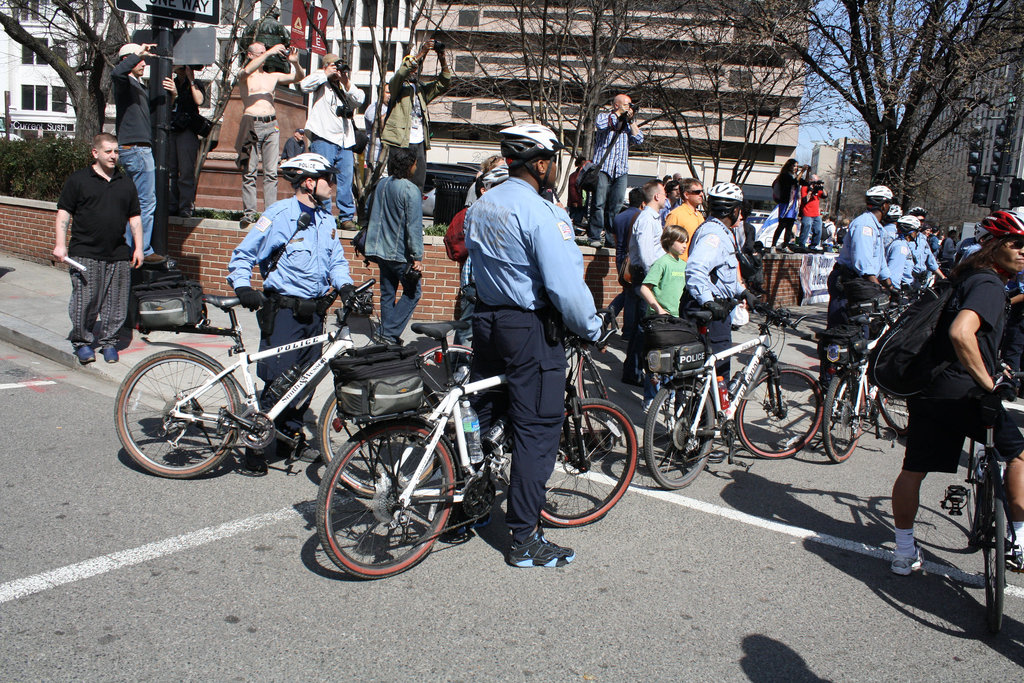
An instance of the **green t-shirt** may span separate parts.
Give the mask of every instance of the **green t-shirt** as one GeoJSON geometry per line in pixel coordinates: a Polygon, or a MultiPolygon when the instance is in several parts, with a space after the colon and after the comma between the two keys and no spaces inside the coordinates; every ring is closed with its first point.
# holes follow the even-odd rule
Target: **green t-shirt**
{"type": "MultiPolygon", "coordinates": [[[[662,307],[671,315],[678,316],[680,301],[685,285],[685,276],[686,262],[671,253],[666,253],[655,261],[644,279],[642,284],[651,286],[655,298],[662,307]]],[[[648,313],[655,313],[654,309],[649,307],[648,313]]]]}

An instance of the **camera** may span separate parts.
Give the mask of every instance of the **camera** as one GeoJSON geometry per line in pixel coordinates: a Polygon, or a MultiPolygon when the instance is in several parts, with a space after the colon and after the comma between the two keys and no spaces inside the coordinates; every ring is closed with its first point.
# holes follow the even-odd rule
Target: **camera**
{"type": "Polygon", "coordinates": [[[340,59],[333,63],[335,67],[339,72],[350,72],[350,65],[343,60],[340,59]]]}
{"type": "Polygon", "coordinates": [[[438,53],[443,52],[446,48],[445,42],[438,40],[434,40],[434,50],[438,53]]]}
{"type": "Polygon", "coordinates": [[[354,109],[347,104],[343,104],[336,107],[335,115],[340,118],[352,119],[354,115],[354,109]]]}

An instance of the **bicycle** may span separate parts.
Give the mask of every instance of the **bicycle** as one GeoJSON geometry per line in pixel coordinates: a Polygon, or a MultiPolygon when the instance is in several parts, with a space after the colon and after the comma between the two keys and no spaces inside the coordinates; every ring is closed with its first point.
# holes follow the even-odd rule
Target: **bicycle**
{"type": "Polygon", "coordinates": [[[295,440],[276,431],[273,421],[289,404],[311,392],[324,375],[330,360],[354,347],[347,325],[348,316],[353,312],[365,312],[370,303],[370,289],[375,281],[371,279],[360,286],[336,313],[338,330],[251,354],[245,350],[234,309],[239,303],[239,298],[204,295],[204,301],[228,313],[231,327],[221,328],[202,323],[193,331],[230,337],[235,341],[228,355],[238,355],[238,360],[226,368],[220,362],[197,350],[182,348],[155,353],[137,364],[120,383],[115,402],[115,423],[119,439],[133,461],[150,473],[169,478],[192,478],[216,468],[232,449],[239,435],[246,446],[256,449],[268,447],[275,437],[295,446],[295,440]],[[275,404],[265,412],[261,410],[249,366],[261,360],[294,350],[327,343],[320,356],[285,390],[275,404]]]}
{"type": "MultiPolygon", "coordinates": [[[[468,525],[490,514],[499,484],[508,482],[506,470],[510,463],[509,430],[504,417],[497,418],[484,438],[484,460],[478,464],[471,463],[462,420],[461,399],[505,384],[504,375],[468,382],[468,369],[449,368],[451,387],[428,414],[369,423],[353,437],[331,462],[321,481],[317,501],[317,530],[323,549],[336,565],[353,576],[369,579],[387,577],[409,569],[423,559],[441,533],[468,525]],[[449,525],[454,505],[461,504],[464,517],[449,525]]],[[[566,377],[566,411],[555,468],[548,482],[548,495],[540,516],[544,523],[559,526],[580,526],[600,519],[619,501],[631,482],[637,463],[637,438],[627,415],[614,404],[598,399],[584,399],[577,395],[571,376],[566,377]]],[[[458,323],[415,324],[413,329],[446,345],[446,336],[458,323]]]]}
{"type": "Polygon", "coordinates": [[[971,439],[968,455],[966,483],[970,489],[962,485],[948,485],[940,505],[951,516],[961,516],[965,507],[969,515],[968,547],[971,551],[983,551],[986,606],[986,624],[990,633],[999,633],[1002,624],[1006,568],[1005,553],[1016,541],[1012,526],[1008,527],[1009,505],[1003,481],[1007,463],[998,458],[993,441],[993,427],[998,411],[997,407],[982,403],[981,417],[985,427],[985,442],[979,450],[971,439]]]}
{"type": "MultiPolygon", "coordinates": [[[[821,436],[826,455],[834,463],[844,463],[852,454],[863,431],[864,423],[874,425],[876,438],[881,438],[881,425],[879,416],[900,438],[907,433],[909,413],[905,398],[889,394],[872,384],[868,378],[868,355],[896,319],[891,313],[883,312],[862,315],[851,318],[852,323],[866,325],[882,321],[879,333],[873,339],[859,338],[848,344],[849,362],[840,368],[830,382],[825,397],[821,436]]],[[[837,359],[840,354],[837,348],[834,353],[837,359]]]]}
{"type": "MultiPolygon", "coordinates": [[[[709,462],[712,442],[722,437],[728,445],[728,463],[734,463],[736,436],[747,452],[762,458],[787,458],[807,445],[817,430],[822,416],[821,393],[816,379],[805,370],[781,365],[772,348],[771,326],[794,330],[804,318],[793,321],[790,311],[759,306],[755,309],[766,317],[759,327],[759,337],[714,354],[708,353],[704,364],[695,369],[676,371],[681,364],[678,354],[672,355],[669,367],[650,367],[651,371],[665,373],[667,377],[652,402],[645,421],[643,450],[647,464],[657,483],[667,489],[679,489],[691,484],[709,462]],[[714,366],[722,360],[750,350],[754,352],[746,366],[735,374],[728,389],[720,383],[714,366]]],[[[701,310],[694,317],[704,322],[710,319],[710,313],[701,310]]]]}

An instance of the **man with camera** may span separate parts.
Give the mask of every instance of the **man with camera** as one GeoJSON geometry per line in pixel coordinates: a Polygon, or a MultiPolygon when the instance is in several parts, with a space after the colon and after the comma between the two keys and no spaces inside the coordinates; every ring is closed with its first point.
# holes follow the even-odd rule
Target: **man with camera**
{"type": "Polygon", "coordinates": [[[359,229],[354,221],[355,205],[352,190],[354,167],[354,156],[352,148],[356,145],[355,111],[364,101],[364,93],[352,83],[350,66],[333,53],[324,56],[321,69],[312,73],[301,81],[300,87],[303,92],[314,93],[314,101],[304,129],[311,142],[310,150],[325,157],[338,170],[337,179],[336,200],[342,229],[359,229]]]}
{"type": "Polygon", "coordinates": [[[429,40],[424,44],[416,55],[407,55],[389,83],[391,98],[384,119],[381,141],[390,148],[411,148],[416,154],[416,171],[410,179],[422,191],[425,183],[426,167],[426,152],[430,146],[429,120],[427,105],[450,87],[452,76],[446,61],[445,46],[441,41],[429,40]],[[441,71],[436,79],[428,83],[421,82],[418,77],[424,60],[431,50],[436,52],[441,71]]]}
{"type": "Polygon", "coordinates": [[[635,121],[636,112],[628,95],[617,94],[612,102],[612,110],[598,114],[595,121],[595,149],[592,157],[600,167],[597,184],[591,202],[591,213],[589,225],[589,246],[596,248],[606,245],[613,246],[612,241],[614,234],[613,221],[623,201],[628,181],[628,154],[630,145],[641,145],[645,138],[635,121]],[[602,230],[605,236],[602,242],[602,230]]]}
{"type": "Polygon", "coordinates": [[[820,200],[828,196],[824,188],[824,182],[816,175],[811,175],[809,180],[801,189],[801,204],[800,208],[801,226],[798,242],[799,247],[804,248],[817,249],[822,237],[822,221],[820,207],[820,200]]]}

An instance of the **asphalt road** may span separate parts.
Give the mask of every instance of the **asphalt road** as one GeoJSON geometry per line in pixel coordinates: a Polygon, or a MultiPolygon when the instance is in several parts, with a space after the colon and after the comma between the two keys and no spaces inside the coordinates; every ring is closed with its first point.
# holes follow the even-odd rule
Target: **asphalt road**
{"type": "MultiPolygon", "coordinates": [[[[906,578],[890,574],[884,550],[892,547],[888,494],[903,453],[899,444],[866,435],[858,452],[844,465],[830,465],[815,444],[795,459],[742,466],[718,465],[680,493],[653,491],[644,473],[607,518],[585,529],[550,531],[551,539],[576,548],[578,559],[565,569],[512,569],[501,561],[507,532],[499,519],[463,546],[438,546],[422,564],[403,575],[376,582],[351,581],[339,572],[318,547],[311,509],[321,468],[312,466],[292,477],[278,470],[255,481],[229,472],[199,480],[179,481],[154,478],[134,468],[122,451],[112,425],[114,386],[0,343],[0,520],[0,680],[292,680],[301,675],[338,680],[962,680],[1020,680],[1024,654],[1024,577],[1011,575],[1003,633],[993,638],[985,632],[980,555],[964,553],[963,518],[949,518],[938,506],[950,476],[926,479],[918,531],[927,570],[906,578]]],[[[618,396],[635,410],[640,398],[618,396]]]]}

